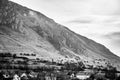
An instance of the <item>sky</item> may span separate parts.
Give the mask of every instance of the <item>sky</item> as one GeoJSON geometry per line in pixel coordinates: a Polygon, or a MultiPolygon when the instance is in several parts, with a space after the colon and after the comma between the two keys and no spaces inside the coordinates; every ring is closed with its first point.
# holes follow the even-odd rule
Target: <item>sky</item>
{"type": "Polygon", "coordinates": [[[104,45],[111,51],[115,54],[119,56],[120,56],[120,0],[10,0],[13,1],[27,7],[40,12],[42,13],[50,18],[54,19],[57,23],[64,25],[73,31],[79,34],[87,37],[94,40],[95,41],[104,45]]]}

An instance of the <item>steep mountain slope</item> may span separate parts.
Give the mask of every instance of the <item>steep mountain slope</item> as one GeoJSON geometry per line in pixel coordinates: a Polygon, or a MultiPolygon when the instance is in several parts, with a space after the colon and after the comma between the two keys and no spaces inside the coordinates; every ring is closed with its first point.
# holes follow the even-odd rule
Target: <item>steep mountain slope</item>
{"type": "Polygon", "coordinates": [[[111,52],[105,47],[104,46],[89,39],[73,32],[64,26],[61,25],[56,23],[55,21],[36,11],[29,9],[18,4],[14,3],[10,1],[5,0],[1,0],[0,3],[0,52],[10,52],[14,54],[16,54],[20,56],[26,56],[23,54],[36,54],[36,56],[27,56],[25,57],[32,58],[41,58],[50,60],[52,59],[56,60],[60,60],[62,59],[64,61],[69,60],[78,61],[76,60],[81,60],[85,62],[87,64],[101,65],[105,65],[107,63],[111,62],[112,64],[115,63],[114,65],[118,65],[116,66],[119,67],[119,63],[120,59],[119,57],[115,55],[111,52]],[[97,64],[95,63],[95,61],[99,61],[101,63],[97,64]]]}

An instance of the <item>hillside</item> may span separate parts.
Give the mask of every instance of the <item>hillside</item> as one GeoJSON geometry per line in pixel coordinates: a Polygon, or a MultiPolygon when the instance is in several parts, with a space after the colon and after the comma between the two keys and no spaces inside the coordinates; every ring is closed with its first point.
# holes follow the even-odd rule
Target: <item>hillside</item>
{"type": "Polygon", "coordinates": [[[19,56],[23,56],[27,57],[31,59],[41,58],[43,59],[52,60],[56,61],[63,60],[63,62],[67,61],[71,61],[75,62],[79,60],[83,61],[86,64],[90,64],[95,66],[97,65],[101,65],[106,66],[108,62],[109,63],[119,68],[120,68],[120,58],[114,54],[108,49],[104,46],[96,42],[85,37],[75,33],[64,26],[61,25],[57,23],[53,20],[49,18],[41,13],[27,8],[13,2],[5,0],[0,0],[0,53],[9,52],[13,54],[17,54],[19,56]],[[29,56],[27,55],[24,54],[29,54],[29,56]],[[35,56],[32,55],[35,54],[35,56]]]}

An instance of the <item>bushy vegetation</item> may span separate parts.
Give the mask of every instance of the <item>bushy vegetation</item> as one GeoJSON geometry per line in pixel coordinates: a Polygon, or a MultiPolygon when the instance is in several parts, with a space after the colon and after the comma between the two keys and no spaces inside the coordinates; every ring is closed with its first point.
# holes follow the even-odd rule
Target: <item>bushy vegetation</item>
{"type": "Polygon", "coordinates": [[[107,67],[102,68],[98,67],[94,68],[89,66],[89,68],[86,68],[84,64],[80,61],[76,63],[71,62],[59,63],[58,63],[53,60],[51,61],[45,60],[38,58],[31,60],[25,57],[19,57],[15,54],[7,53],[0,53],[0,70],[11,70],[16,71],[14,70],[21,71],[32,71],[37,73],[42,72],[46,72],[46,74],[49,73],[51,74],[52,73],[57,76],[57,80],[77,80],[77,78],[73,78],[69,77],[74,73],[75,74],[80,72],[78,71],[85,71],[83,70],[88,69],[93,70],[94,73],[91,74],[90,78],[86,79],[87,80],[95,80],[93,79],[100,80],[108,80],[106,79],[113,80],[118,80],[119,76],[116,75],[117,71],[118,72],[115,67],[111,66],[112,65],[107,65],[107,67]],[[46,64],[43,66],[42,66],[38,63],[46,64]],[[29,61],[34,62],[31,64],[29,64],[29,61]]]}

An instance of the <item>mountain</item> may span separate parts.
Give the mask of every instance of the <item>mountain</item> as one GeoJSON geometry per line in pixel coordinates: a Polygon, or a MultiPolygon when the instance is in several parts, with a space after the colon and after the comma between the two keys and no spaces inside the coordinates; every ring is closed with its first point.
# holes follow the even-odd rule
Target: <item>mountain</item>
{"type": "Polygon", "coordinates": [[[16,3],[6,0],[0,0],[0,53],[4,53],[9,52],[13,54],[17,54],[19,56],[23,56],[27,57],[31,59],[41,58],[42,59],[58,61],[59,60],[63,60],[63,62],[67,61],[71,61],[75,62],[79,60],[83,61],[86,64],[97,66],[97,65],[101,65],[105,66],[108,64],[110,64],[115,66],[118,68],[120,68],[120,58],[114,54],[108,49],[104,46],[96,42],[78,34],[70,30],[64,26],[57,23],[53,20],[49,18],[41,13],[22,6],[16,3]]]}

